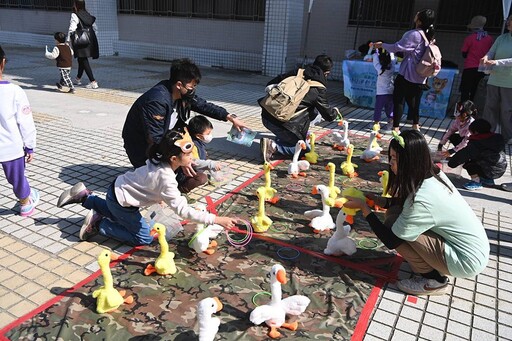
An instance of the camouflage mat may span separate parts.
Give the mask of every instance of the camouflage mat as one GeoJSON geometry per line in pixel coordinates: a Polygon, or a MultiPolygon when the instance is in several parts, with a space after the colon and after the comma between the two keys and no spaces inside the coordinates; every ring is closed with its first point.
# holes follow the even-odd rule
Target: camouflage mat
{"type": "MultiPolygon", "coordinates": [[[[39,310],[4,334],[9,340],[197,340],[196,304],[203,298],[217,296],[225,306],[217,315],[222,320],[216,340],[267,340],[268,327],[251,325],[248,316],[257,304],[265,304],[270,298],[262,292],[270,291],[269,272],[272,265],[279,263],[286,267],[288,282],[282,286],[283,298],[297,294],[305,295],[312,300],[305,313],[289,319],[299,321],[298,331],[280,330],[282,336],[289,339],[346,340],[351,338],[373,287],[381,287],[383,280],[395,277],[397,269],[397,258],[379,243],[359,213],[351,235],[362,247],[352,257],[328,257],[322,253],[330,233],[314,234],[302,215],[304,210],[319,207],[319,196],[310,195],[312,184],[327,183],[329,174],[323,167],[330,161],[340,164],[345,158],[343,153],[333,152],[326,137],[325,142],[316,144],[319,155],[330,155],[311,167],[307,178],[292,180],[286,175],[287,162],[279,164],[272,173],[273,188],[278,189],[281,200],[274,206],[267,204],[267,213],[275,222],[275,228],[280,231],[255,235],[251,242],[243,248],[236,248],[228,243],[224,234],[217,238],[219,245],[217,252],[210,256],[204,254],[196,255],[187,245],[194,227],[189,226],[170,243],[170,247],[176,254],[177,273],[172,276],[144,276],[143,269],[159,255],[159,245],[153,245],[137,249],[111,268],[116,289],[124,289],[135,298],[133,304],[121,306],[115,313],[97,314],[92,292],[103,284],[103,277],[96,272],[84,286],[68,292],[49,306],[39,310]]],[[[216,210],[222,214],[234,214],[248,220],[255,212],[255,188],[263,183],[261,178],[232,193],[228,198],[217,203],[216,210]]],[[[383,164],[375,163],[367,164],[354,157],[353,161],[359,164],[359,178],[348,179],[339,175],[338,186],[357,184],[360,189],[380,191],[377,172],[385,168],[383,164]]],[[[353,138],[359,151],[365,139],[353,138]]],[[[241,234],[230,234],[234,238],[240,238],[241,234]]]]}

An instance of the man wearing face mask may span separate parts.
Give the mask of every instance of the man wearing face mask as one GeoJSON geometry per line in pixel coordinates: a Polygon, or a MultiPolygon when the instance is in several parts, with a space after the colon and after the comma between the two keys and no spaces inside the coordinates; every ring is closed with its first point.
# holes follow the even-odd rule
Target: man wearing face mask
{"type": "MultiPolygon", "coordinates": [[[[234,114],[228,113],[226,109],[206,101],[195,94],[196,87],[200,82],[201,74],[198,68],[190,59],[175,59],[171,63],[169,80],[163,80],[139,97],[132,106],[128,113],[123,129],[122,135],[126,152],[131,163],[136,168],[145,165],[148,158],[147,151],[152,144],[158,143],[169,129],[185,127],[191,110],[218,120],[231,122],[239,130],[248,127],[234,114]]],[[[191,167],[182,170],[188,177],[195,176],[196,172],[191,167]]]]}

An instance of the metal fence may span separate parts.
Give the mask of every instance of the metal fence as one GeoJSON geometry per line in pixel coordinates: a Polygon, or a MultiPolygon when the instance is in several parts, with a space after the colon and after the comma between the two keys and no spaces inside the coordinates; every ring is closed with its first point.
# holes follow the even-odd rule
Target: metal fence
{"type": "Polygon", "coordinates": [[[348,26],[354,26],[382,28],[406,28],[411,26],[413,15],[414,1],[410,0],[351,0],[348,26]]]}
{"type": "Polygon", "coordinates": [[[57,11],[61,11],[70,12],[73,6],[74,0],[0,0],[0,8],[5,8],[28,9],[36,10],[57,11]]]}

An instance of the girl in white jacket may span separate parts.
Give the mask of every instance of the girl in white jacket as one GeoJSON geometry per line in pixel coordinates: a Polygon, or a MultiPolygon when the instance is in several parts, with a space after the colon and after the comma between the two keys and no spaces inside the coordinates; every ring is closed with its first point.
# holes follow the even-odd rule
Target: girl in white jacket
{"type": "Polygon", "coordinates": [[[393,53],[388,52],[382,48],[378,48],[373,54],[373,64],[378,74],[376,88],[376,100],[374,114],[374,124],[380,124],[382,109],[384,109],[388,120],[387,126],[382,131],[389,134],[393,126],[393,102],[394,80],[394,74],[396,63],[396,59],[393,53]]]}
{"type": "Polygon", "coordinates": [[[166,133],[160,144],[153,145],[149,151],[149,159],[145,165],[118,177],[107,191],[105,200],[92,194],[83,183],[79,183],[65,190],[61,195],[56,206],[61,207],[73,203],[81,203],[83,207],[90,209],[80,231],[80,239],[85,240],[99,233],[133,245],[139,245],[150,244],[154,238],[150,235],[150,227],[139,211],[140,207],[146,207],[163,201],[181,218],[208,225],[215,223],[231,229],[238,219],[227,217],[220,217],[210,213],[199,211],[188,205],[187,200],[179,191],[175,173],[178,168],[184,166],[190,166],[192,159],[193,142],[181,132],[171,130],[166,133]]]}
{"type": "Polygon", "coordinates": [[[7,181],[12,185],[14,194],[20,200],[20,216],[27,216],[32,215],[39,200],[39,194],[37,190],[31,188],[25,176],[25,162],[31,162],[34,157],[33,151],[36,145],[36,130],[33,119],[31,108],[25,93],[20,87],[2,79],[3,73],[6,63],[6,56],[4,50],[0,47],[0,140],[0,163],[4,171],[7,181]]]}

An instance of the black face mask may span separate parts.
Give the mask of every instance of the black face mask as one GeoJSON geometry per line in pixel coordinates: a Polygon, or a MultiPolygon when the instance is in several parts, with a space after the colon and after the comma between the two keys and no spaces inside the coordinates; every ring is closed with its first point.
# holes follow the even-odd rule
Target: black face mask
{"type": "Polygon", "coordinates": [[[195,88],[191,89],[187,89],[186,87],[187,92],[186,93],[181,95],[181,97],[185,100],[190,100],[194,98],[196,90],[195,88]]]}

